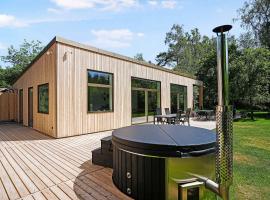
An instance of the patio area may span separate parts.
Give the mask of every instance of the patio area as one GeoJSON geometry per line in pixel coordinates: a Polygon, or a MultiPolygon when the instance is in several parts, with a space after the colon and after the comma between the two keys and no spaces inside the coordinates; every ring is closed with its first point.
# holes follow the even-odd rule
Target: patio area
{"type": "MultiPolygon", "coordinates": [[[[119,191],[114,185],[111,178],[112,174],[112,169],[97,166],[91,163],[91,151],[100,146],[100,139],[107,136],[111,135],[111,131],[102,132],[79,136],[60,139],[54,139],[46,136],[30,128],[21,126],[14,123],[0,124],[0,200],[31,199],[46,199],[50,200],[59,199],[63,200],[68,199],[131,199],[119,191]]],[[[193,126],[211,129],[215,128],[215,121],[195,121],[191,120],[191,125],[193,126]]]]}

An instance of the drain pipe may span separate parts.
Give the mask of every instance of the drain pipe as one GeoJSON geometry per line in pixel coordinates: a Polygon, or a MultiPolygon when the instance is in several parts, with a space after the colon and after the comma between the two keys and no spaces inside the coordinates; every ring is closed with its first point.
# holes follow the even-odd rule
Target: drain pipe
{"type": "Polygon", "coordinates": [[[232,27],[231,25],[224,25],[214,28],[213,30],[217,35],[217,74],[218,96],[218,104],[216,107],[216,129],[217,133],[216,166],[216,182],[215,182],[203,176],[192,174],[205,184],[205,187],[209,189],[218,195],[224,200],[229,200],[229,190],[233,180],[233,116],[232,107],[229,103],[229,98],[228,59],[227,34],[226,36],[225,32],[229,31],[232,27]]]}

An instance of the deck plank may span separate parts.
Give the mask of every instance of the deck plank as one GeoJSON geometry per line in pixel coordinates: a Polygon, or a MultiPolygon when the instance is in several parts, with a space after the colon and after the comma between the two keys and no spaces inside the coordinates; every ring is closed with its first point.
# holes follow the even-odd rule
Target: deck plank
{"type": "Polygon", "coordinates": [[[111,132],[104,132],[73,137],[60,139],[54,139],[40,133],[30,128],[15,124],[16,123],[0,124],[0,200],[15,200],[19,199],[30,200],[118,200],[120,199],[127,200],[131,199],[119,191],[114,185],[111,178],[112,174],[112,170],[101,166],[93,165],[91,161],[92,155],[91,151],[100,146],[100,139],[111,134],[111,132]]]}
{"type": "Polygon", "coordinates": [[[42,190],[43,195],[49,200],[59,200],[59,198],[48,188],[44,189],[46,190],[42,190]]]}
{"type": "Polygon", "coordinates": [[[38,188],[36,186],[27,175],[22,169],[19,165],[19,164],[15,162],[15,161],[12,157],[7,151],[6,149],[4,149],[0,150],[0,154],[2,150],[3,155],[6,157],[6,158],[10,164],[14,169],[17,173],[20,178],[29,191],[30,193],[34,193],[38,191],[38,188]]]}
{"type": "Polygon", "coordinates": [[[3,187],[1,176],[0,179],[0,199],[3,200],[8,200],[9,199],[5,190],[4,185],[3,187]]]}
{"type": "Polygon", "coordinates": [[[0,168],[0,177],[1,179],[6,192],[7,192],[7,197],[8,195],[10,199],[15,199],[20,198],[19,194],[18,193],[9,176],[5,170],[2,164],[2,160],[1,159],[0,168]]]}

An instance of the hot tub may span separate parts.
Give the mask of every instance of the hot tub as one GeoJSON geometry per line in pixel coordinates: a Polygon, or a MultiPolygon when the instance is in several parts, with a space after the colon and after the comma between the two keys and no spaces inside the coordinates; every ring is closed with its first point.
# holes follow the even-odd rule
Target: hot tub
{"type": "Polygon", "coordinates": [[[214,194],[205,189],[203,184],[195,178],[192,174],[197,174],[214,179],[215,175],[215,157],[216,135],[214,132],[206,129],[176,125],[138,125],[118,129],[114,131],[112,135],[113,151],[113,182],[122,192],[135,199],[143,200],[146,199],[162,200],[167,199],[195,200],[204,198],[205,196],[209,197],[214,194]]]}

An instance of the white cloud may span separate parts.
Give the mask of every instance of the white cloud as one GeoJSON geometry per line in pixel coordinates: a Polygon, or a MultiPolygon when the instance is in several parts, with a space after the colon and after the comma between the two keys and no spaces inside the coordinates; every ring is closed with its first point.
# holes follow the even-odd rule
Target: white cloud
{"type": "Polygon", "coordinates": [[[63,10],[54,8],[48,8],[47,11],[51,13],[58,14],[64,13],[63,12],[63,10]]]}
{"type": "Polygon", "coordinates": [[[93,1],[87,0],[75,0],[77,1],[71,0],[50,0],[54,3],[59,7],[61,7],[67,9],[78,9],[91,8],[93,7],[95,3],[93,1]]]}
{"type": "Polygon", "coordinates": [[[0,50],[3,50],[7,48],[3,43],[0,43],[0,50]]]}
{"type": "Polygon", "coordinates": [[[161,2],[161,4],[163,8],[174,9],[176,7],[177,3],[177,1],[173,0],[165,0],[161,2]]]}
{"type": "Polygon", "coordinates": [[[128,29],[114,29],[112,30],[92,30],[91,33],[95,36],[95,40],[93,40],[94,45],[104,48],[123,48],[128,47],[130,46],[132,41],[136,36],[139,37],[141,37],[145,35],[142,33],[135,33],[133,32],[128,29]]]}
{"type": "Polygon", "coordinates": [[[138,38],[139,37],[143,37],[144,35],[144,33],[137,33],[138,38]]]}
{"type": "Polygon", "coordinates": [[[3,14],[0,14],[0,28],[3,27],[22,27],[27,26],[29,25],[25,22],[21,20],[18,20],[15,16],[3,14]]]}
{"type": "Polygon", "coordinates": [[[54,3],[59,7],[65,9],[71,10],[72,9],[81,9],[96,8],[100,8],[104,10],[112,10],[116,11],[120,10],[124,8],[127,8],[135,6],[139,4],[139,1],[137,0],[75,0],[77,1],[71,0],[50,0],[54,3]]]}
{"type": "Polygon", "coordinates": [[[159,3],[155,0],[149,0],[148,3],[149,4],[153,6],[159,5],[157,4],[159,3]]]}
{"type": "Polygon", "coordinates": [[[162,1],[154,0],[148,0],[148,3],[150,6],[163,8],[166,9],[172,9],[176,8],[176,7],[178,3],[176,0],[160,0],[162,1]]]}

